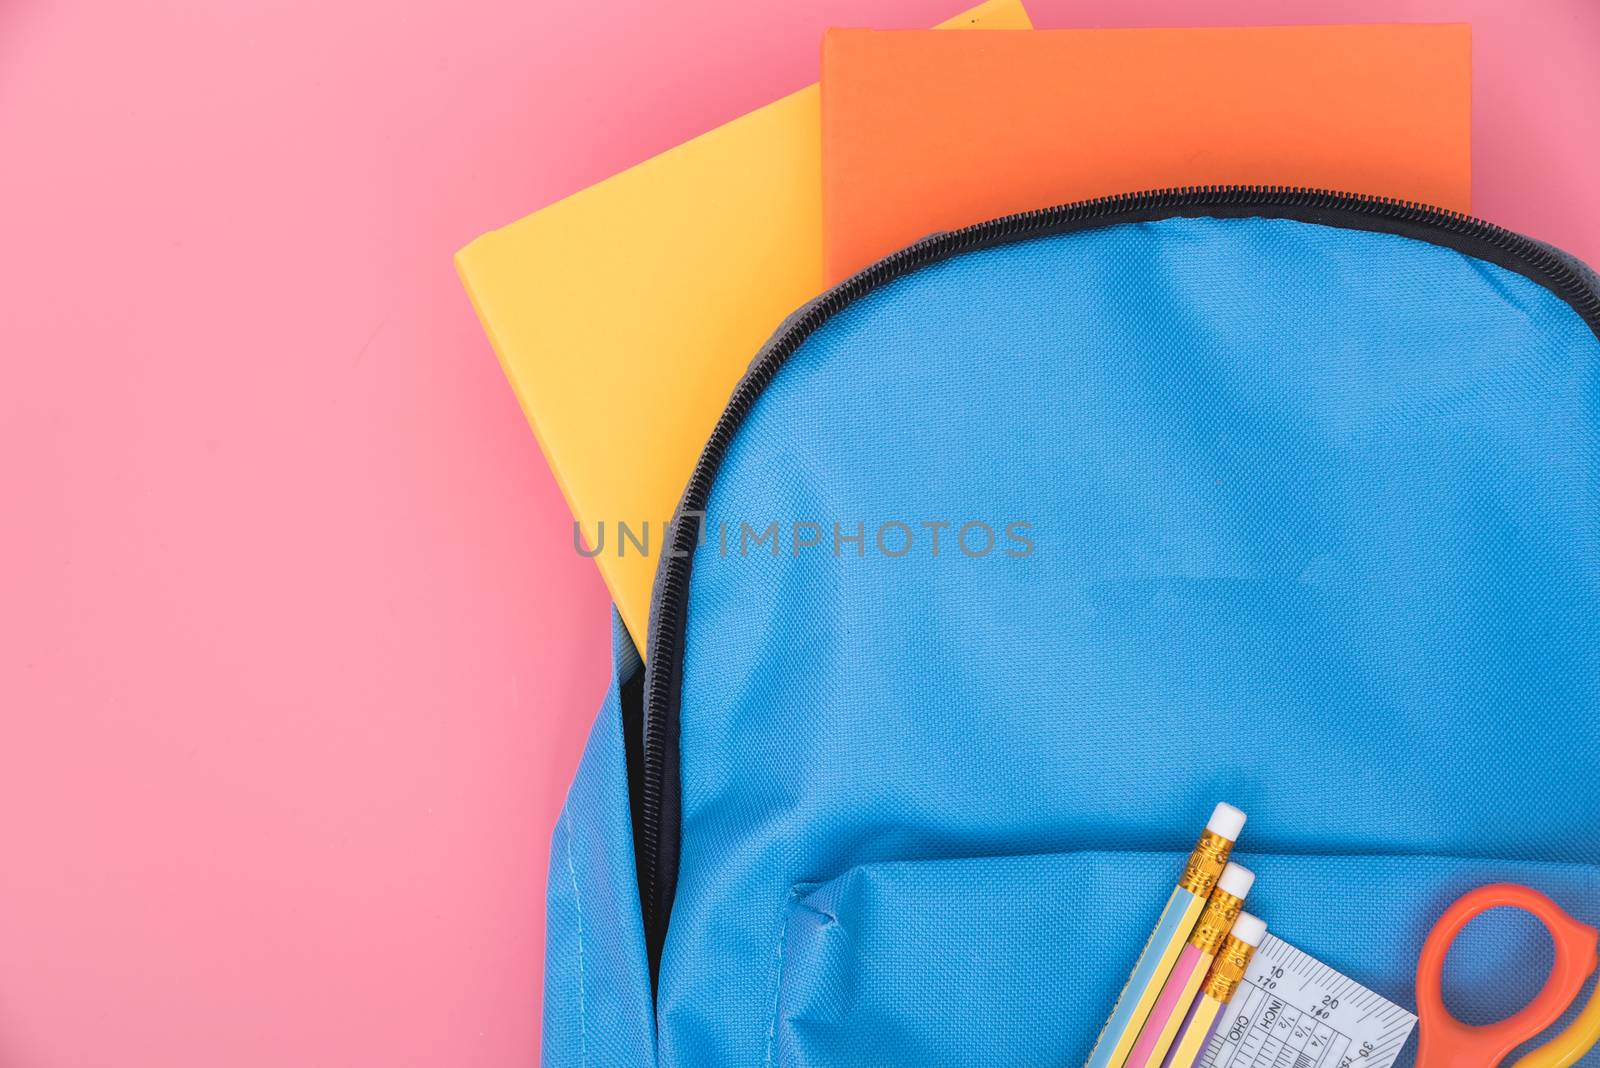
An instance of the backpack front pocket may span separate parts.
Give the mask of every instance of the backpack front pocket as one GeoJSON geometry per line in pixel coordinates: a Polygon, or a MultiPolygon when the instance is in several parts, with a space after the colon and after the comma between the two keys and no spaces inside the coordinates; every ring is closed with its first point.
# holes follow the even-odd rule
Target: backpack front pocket
{"type": "MultiPolygon", "coordinates": [[[[828,881],[796,886],[776,958],[778,971],[767,1062],[789,1068],[834,1068],[846,1065],[1081,1065],[1182,867],[1183,853],[1078,852],[1064,854],[868,864],[828,881]]],[[[1584,865],[1439,857],[1241,855],[1236,858],[1257,872],[1257,883],[1246,907],[1266,919],[1275,934],[1385,997],[1410,1009],[1417,955],[1432,922],[1457,895],[1482,884],[1510,880],[1540,889],[1589,923],[1600,919],[1600,868],[1584,865]]],[[[1504,1016],[1534,995],[1549,969],[1549,943],[1532,918],[1498,909],[1477,920],[1451,956],[1445,982],[1452,1010],[1466,1022],[1484,1022],[1504,1016]]]]}

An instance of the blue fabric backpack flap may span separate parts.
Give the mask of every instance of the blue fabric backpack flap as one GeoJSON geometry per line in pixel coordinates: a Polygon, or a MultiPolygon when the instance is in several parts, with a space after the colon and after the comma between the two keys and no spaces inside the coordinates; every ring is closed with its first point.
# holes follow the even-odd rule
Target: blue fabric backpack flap
{"type": "MultiPolygon", "coordinates": [[[[1408,206],[1295,191],[1227,190],[1137,196],[1031,214],[931,239],[873,267],[796,315],[752,366],[695,474],[657,586],[647,670],[632,710],[614,693],[557,838],[549,984],[564,1020],[547,1028],[547,1064],[809,1065],[1081,1064],[1212,803],[1226,798],[1251,814],[1238,856],[1259,873],[1251,905],[1285,939],[1408,1008],[1421,938],[1445,904],[1469,887],[1503,878],[1543,889],[1576,915],[1600,924],[1600,306],[1591,278],[1557,253],[1484,224],[1408,206]],[[630,761],[621,752],[630,717],[640,734],[630,761]],[[592,902],[574,933],[576,890],[592,902]]],[[[1490,914],[1450,960],[1451,1007],[1466,1020],[1501,1017],[1542,982],[1548,951],[1520,920],[1490,914]]]]}

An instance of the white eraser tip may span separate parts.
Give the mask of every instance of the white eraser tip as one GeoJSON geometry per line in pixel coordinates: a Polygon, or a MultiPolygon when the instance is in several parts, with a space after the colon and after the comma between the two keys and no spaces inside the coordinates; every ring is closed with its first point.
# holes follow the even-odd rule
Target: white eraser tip
{"type": "Polygon", "coordinates": [[[1253,884],[1255,877],[1252,871],[1236,863],[1228,862],[1217,881],[1217,888],[1237,898],[1245,898],[1253,884]]]}
{"type": "Polygon", "coordinates": [[[1236,841],[1246,821],[1246,814],[1230,804],[1219,802],[1206,826],[1207,830],[1231,842],[1236,841]]]}
{"type": "Polygon", "coordinates": [[[1241,912],[1236,919],[1230,934],[1247,945],[1254,947],[1259,947],[1267,932],[1267,924],[1258,917],[1247,912],[1241,912]]]}

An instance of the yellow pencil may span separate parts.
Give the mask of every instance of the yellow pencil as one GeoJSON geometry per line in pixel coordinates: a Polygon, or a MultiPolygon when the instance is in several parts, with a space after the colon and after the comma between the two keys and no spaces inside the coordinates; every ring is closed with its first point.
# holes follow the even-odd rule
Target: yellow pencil
{"type": "Polygon", "coordinates": [[[1092,1051],[1084,1068],[1125,1068],[1130,1052],[1207,901],[1219,877],[1246,818],[1244,813],[1230,804],[1218,804],[1189,857],[1186,867],[1092,1051]]]}
{"type": "Polygon", "coordinates": [[[1244,976],[1250,960],[1266,933],[1266,923],[1250,913],[1240,913],[1212,965],[1201,993],[1185,1023],[1183,1034],[1161,1068],[1193,1068],[1203,1054],[1226,1005],[1231,1001],[1244,976]]]}
{"type": "Polygon", "coordinates": [[[1240,864],[1229,862],[1167,980],[1129,1057],[1126,1068],[1160,1068],[1179,1033],[1209,973],[1210,966],[1237,919],[1255,876],[1240,864]]]}

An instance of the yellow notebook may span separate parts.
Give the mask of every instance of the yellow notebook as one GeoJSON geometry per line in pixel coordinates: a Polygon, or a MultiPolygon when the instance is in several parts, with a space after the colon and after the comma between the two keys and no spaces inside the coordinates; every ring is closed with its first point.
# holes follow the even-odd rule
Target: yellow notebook
{"type": "MultiPolygon", "coordinates": [[[[784,317],[823,288],[820,97],[814,84],[472,242],[455,256],[457,270],[575,518],[579,521],[618,609],[637,645],[644,649],[651,587],[662,535],[711,430],[747,364],[784,317]],[[636,536],[648,529],[648,553],[617,537],[620,521],[636,536]]],[[[946,28],[1030,29],[1021,0],[990,0],[942,25],[946,28]]]]}

